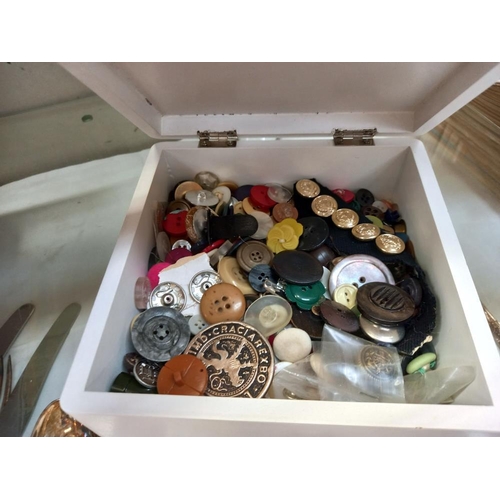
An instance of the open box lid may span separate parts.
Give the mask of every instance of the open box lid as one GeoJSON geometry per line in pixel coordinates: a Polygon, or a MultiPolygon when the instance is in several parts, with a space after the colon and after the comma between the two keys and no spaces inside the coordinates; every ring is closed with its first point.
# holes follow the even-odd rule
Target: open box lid
{"type": "Polygon", "coordinates": [[[282,135],[329,134],[336,128],[349,129],[377,128],[379,133],[403,133],[419,136],[429,131],[500,79],[500,63],[432,63],[420,62],[398,63],[162,63],[60,63],[71,73],[148,135],[155,138],[171,139],[196,136],[197,131],[237,131],[238,135],[282,135]]]}

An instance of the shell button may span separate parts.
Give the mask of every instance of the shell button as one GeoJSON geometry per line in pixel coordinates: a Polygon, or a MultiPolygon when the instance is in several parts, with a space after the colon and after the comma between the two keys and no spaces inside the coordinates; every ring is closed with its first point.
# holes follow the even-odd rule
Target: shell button
{"type": "Polygon", "coordinates": [[[173,358],[165,364],[159,373],[157,383],[158,394],[187,395],[198,396],[203,395],[207,388],[208,380],[208,373],[204,363],[199,359],[194,356],[187,354],[182,354],[173,358]]]}
{"type": "Polygon", "coordinates": [[[276,255],[273,260],[271,266],[279,277],[291,284],[304,285],[312,284],[320,281],[323,275],[323,266],[311,255],[305,252],[297,250],[287,250],[276,255]]]}
{"type": "Polygon", "coordinates": [[[138,310],[146,310],[148,303],[150,294],[152,290],[151,284],[150,280],[146,277],[139,277],[136,282],[134,292],[134,297],[135,305],[138,310]]]}
{"type": "Polygon", "coordinates": [[[238,321],[242,319],[244,315],[246,306],[246,301],[244,295],[236,286],[222,282],[211,287],[204,293],[200,303],[201,314],[206,321],[211,324],[226,321],[238,321]]]}
{"type": "Polygon", "coordinates": [[[244,271],[248,272],[257,265],[262,264],[269,264],[273,258],[273,253],[265,244],[255,241],[248,241],[241,245],[237,250],[236,257],[239,265],[244,271]]]}
{"type": "Polygon", "coordinates": [[[244,273],[235,257],[228,257],[226,256],[221,259],[218,266],[218,272],[224,283],[235,285],[245,296],[256,293],[250,284],[248,279],[244,273]]]}
{"type": "Polygon", "coordinates": [[[322,218],[316,217],[306,217],[298,220],[298,223],[302,224],[303,228],[303,232],[298,246],[298,250],[306,251],[307,252],[315,249],[321,246],[327,239],[329,235],[329,229],[327,223],[322,218]]]}
{"type": "Polygon", "coordinates": [[[188,323],[184,316],[179,312],[169,307],[153,307],[140,314],[131,329],[131,335],[132,343],[137,352],[145,358],[152,361],[161,362],[168,361],[170,358],[183,352],[189,342],[190,336],[190,332],[188,323]]]}

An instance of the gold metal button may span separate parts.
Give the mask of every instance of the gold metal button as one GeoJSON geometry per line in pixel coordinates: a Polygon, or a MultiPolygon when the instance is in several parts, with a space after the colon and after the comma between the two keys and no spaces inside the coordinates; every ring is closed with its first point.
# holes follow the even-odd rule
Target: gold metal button
{"type": "Polygon", "coordinates": [[[379,228],[373,224],[367,223],[362,223],[364,224],[359,224],[352,229],[352,233],[355,238],[362,241],[370,241],[376,239],[380,234],[380,228],[379,228]]]}
{"type": "Polygon", "coordinates": [[[313,181],[306,179],[301,179],[296,184],[296,189],[299,194],[304,197],[309,198],[313,198],[317,197],[320,193],[320,188],[318,184],[313,181]]]}
{"type": "Polygon", "coordinates": [[[337,201],[333,197],[326,195],[316,196],[312,202],[311,207],[315,214],[321,217],[326,217],[330,216],[337,210],[338,206],[337,201]]]}
{"type": "Polygon", "coordinates": [[[337,227],[344,229],[350,229],[356,226],[359,222],[359,217],[357,213],[353,210],[345,208],[334,211],[332,215],[332,220],[337,227]]]}
{"type": "Polygon", "coordinates": [[[390,234],[381,234],[376,238],[375,242],[378,248],[383,252],[387,254],[399,254],[403,252],[405,248],[405,244],[402,239],[394,235],[390,234]]]}

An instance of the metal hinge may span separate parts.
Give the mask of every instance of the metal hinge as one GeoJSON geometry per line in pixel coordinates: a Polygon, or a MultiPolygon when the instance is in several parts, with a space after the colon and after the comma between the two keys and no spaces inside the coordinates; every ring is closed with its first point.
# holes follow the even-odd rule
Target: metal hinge
{"type": "Polygon", "coordinates": [[[215,132],[206,131],[202,132],[198,131],[199,143],[199,147],[236,147],[236,145],[238,138],[236,130],[231,130],[233,131],[215,132]]]}
{"type": "Polygon", "coordinates": [[[377,129],[375,127],[374,129],[352,130],[347,130],[335,129],[333,136],[334,141],[334,145],[374,145],[374,137],[377,133],[377,129]]]}

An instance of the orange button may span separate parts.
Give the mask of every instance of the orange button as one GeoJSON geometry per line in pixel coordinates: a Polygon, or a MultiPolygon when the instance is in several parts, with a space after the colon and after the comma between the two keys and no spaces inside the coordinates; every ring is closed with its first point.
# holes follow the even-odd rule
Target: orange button
{"type": "Polygon", "coordinates": [[[213,286],[206,290],[201,299],[200,306],[201,313],[203,317],[208,323],[212,324],[225,321],[238,321],[242,319],[244,315],[246,306],[246,301],[244,295],[236,286],[226,283],[220,283],[213,286]]]}
{"type": "Polygon", "coordinates": [[[174,357],[163,366],[159,373],[157,380],[157,390],[159,394],[188,395],[203,395],[207,387],[208,381],[208,374],[204,363],[196,357],[191,355],[183,354],[174,357]]]}

